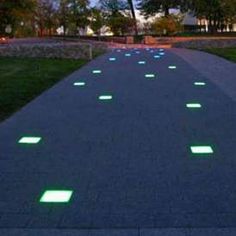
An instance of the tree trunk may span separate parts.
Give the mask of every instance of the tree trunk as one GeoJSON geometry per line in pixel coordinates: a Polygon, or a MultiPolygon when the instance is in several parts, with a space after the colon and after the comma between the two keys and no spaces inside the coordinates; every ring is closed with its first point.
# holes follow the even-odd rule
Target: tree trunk
{"type": "Polygon", "coordinates": [[[211,15],[208,19],[208,32],[211,33],[212,33],[212,27],[213,29],[212,24],[212,18],[211,15]]]}
{"type": "Polygon", "coordinates": [[[66,34],[66,25],[64,23],[63,28],[63,35],[65,38],[66,34]]]}
{"type": "Polygon", "coordinates": [[[132,16],[133,20],[134,18],[135,24],[135,35],[138,35],[138,31],[137,24],[136,16],[134,7],[133,0],[128,0],[128,4],[129,4],[132,16]]]}
{"type": "Polygon", "coordinates": [[[170,15],[169,11],[169,7],[166,5],[163,6],[165,16],[169,16],[170,15]]]}
{"type": "Polygon", "coordinates": [[[43,28],[44,27],[40,26],[40,37],[43,37],[43,28]]]}
{"type": "Polygon", "coordinates": [[[217,17],[218,16],[214,15],[213,22],[213,32],[214,34],[217,33],[218,26],[218,22],[217,17]]]}

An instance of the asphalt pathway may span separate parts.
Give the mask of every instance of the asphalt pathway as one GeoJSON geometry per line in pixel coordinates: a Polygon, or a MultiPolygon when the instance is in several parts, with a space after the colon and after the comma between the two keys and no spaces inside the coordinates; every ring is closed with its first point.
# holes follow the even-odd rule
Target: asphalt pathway
{"type": "Polygon", "coordinates": [[[120,49],[116,49],[91,62],[43,94],[6,121],[0,125],[0,228],[6,228],[121,229],[154,228],[175,228],[236,227],[236,134],[235,130],[236,116],[236,103],[217,86],[169,49],[166,49],[164,53],[158,49],[120,49]],[[73,190],[69,203],[53,203],[39,202],[45,190],[73,190]],[[213,153],[198,155],[192,153],[190,149],[192,145],[202,145],[210,147],[213,153]],[[41,137],[40,143],[32,144],[17,143],[23,137],[41,137]],[[200,103],[202,108],[190,109],[186,107],[186,103],[200,103]],[[195,86],[193,82],[204,82],[206,86],[195,86]],[[109,100],[99,100],[99,96],[105,96],[100,98],[113,98],[109,100]],[[100,74],[95,71],[101,70],[100,74]]]}

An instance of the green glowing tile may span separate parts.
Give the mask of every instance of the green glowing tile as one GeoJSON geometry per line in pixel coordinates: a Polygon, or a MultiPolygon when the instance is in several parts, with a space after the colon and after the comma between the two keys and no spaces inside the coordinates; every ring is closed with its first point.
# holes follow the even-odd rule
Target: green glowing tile
{"type": "Polygon", "coordinates": [[[195,154],[210,154],[214,153],[213,148],[210,146],[191,146],[190,148],[192,153],[195,154]]]}
{"type": "Polygon", "coordinates": [[[100,70],[93,70],[93,74],[101,74],[103,72],[100,70]]]}
{"type": "Polygon", "coordinates": [[[146,61],[140,61],[137,63],[141,65],[146,64],[146,61]]]}
{"type": "Polygon", "coordinates": [[[110,60],[108,61],[116,61],[116,58],[112,57],[108,59],[110,60]]]}
{"type": "Polygon", "coordinates": [[[154,55],[154,58],[159,59],[160,57],[160,55],[154,55]]]}
{"type": "Polygon", "coordinates": [[[130,57],[132,55],[130,53],[126,53],[125,55],[126,57],[130,57]]]}
{"type": "Polygon", "coordinates": [[[169,66],[168,68],[172,70],[176,69],[178,67],[174,66],[169,66]]]}
{"type": "Polygon", "coordinates": [[[23,144],[36,144],[40,142],[42,138],[40,137],[22,137],[18,142],[18,143],[23,144]]]}
{"type": "Polygon", "coordinates": [[[190,108],[197,109],[195,108],[200,108],[203,106],[199,103],[190,103],[186,104],[187,109],[188,108],[190,108]]]}
{"type": "Polygon", "coordinates": [[[197,86],[205,86],[207,84],[204,82],[194,82],[194,85],[197,86]]]}
{"type": "Polygon", "coordinates": [[[85,86],[86,83],[84,82],[76,82],[75,81],[74,86],[81,86],[81,87],[85,86]]]}
{"type": "Polygon", "coordinates": [[[113,98],[113,96],[111,95],[101,95],[100,97],[99,95],[99,100],[104,101],[108,100],[112,100],[113,98]]]}
{"type": "Polygon", "coordinates": [[[41,203],[68,203],[70,200],[73,193],[73,191],[71,190],[46,190],[41,197],[40,200],[41,203]]]}
{"type": "Polygon", "coordinates": [[[148,78],[155,78],[155,75],[153,74],[145,74],[145,77],[148,78]]]}

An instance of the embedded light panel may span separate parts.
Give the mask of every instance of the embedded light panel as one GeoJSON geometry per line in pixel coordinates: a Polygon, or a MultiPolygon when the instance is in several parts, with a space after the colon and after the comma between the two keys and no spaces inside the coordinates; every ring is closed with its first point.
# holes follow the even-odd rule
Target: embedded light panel
{"type": "Polygon", "coordinates": [[[112,100],[113,98],[113,96],[111,95],[100,95],[99,98],[99,100],[103,101],[106,100],[112,100]]]}
{"type": "Polygon", "coordinates": [[[145,77],[148,78],[155,78],[155,75],[153,74],[145,74],[145,77]]]}
{"type": "Polygon", "coordinates": [[[103,72],[100,70],[93,70],[93,74],[101,74],[103,72]]]}
{"type": "Polygon", "coordinates": [[[154,55],[154,59],[155,57],[156,59],[161,57],[159,56],[161,55],[154,55]]]}
{"type": "Polygon", "coordinates": [[[130,57],[132,55],[130,53],[126,53],[125,55],[126,57],[130,57]]]}
{"type": "Polygon", "coordinates": [[[196,109],[196,108],[200,108],[203,106],[199,103],[187,103],[186,106],[187,108],[191,108],[196,109]]]}
{"type": "Polygon", "coordinates": [[[42,138],[40,137],[22,137],[18,142],[18,143],[23,144],[36,144],[40,142],[42,138]]]}
{"type": "Polygon", "coordinates": [[[137,63],[141,65],[146,64],[146,61],[140,61],[137,63]]]}
{"type": "Polygon", "coordinates": [[[71,190],[46,190],[41,197],[40,200],[41,203],[68,203],[70,200],[73,193],[73,191],[71,190]]]}
{"type": "Polygon", "coordinates": [[[204,82],[194,82],[194,85],[197,86],[205,86],[207,84],[204,82]]]}
{"type": "Polygon", "coordinates": [[[112,57],[108,59],[110,60],[108,61],[116,61],[116,58],[112,57]]]}
{"type": "Polygon", "coordinates": [[[76,82],[75,81],[74,86],[78,86],[82,87],[86,85],[86,83],[84,82],[76,82]]]}
{"type": "Polygon", "coordinates": [[[168,67],[169,69],[173,70],[177,68],[177,67],[173,65],[172,67],[172,65],[168,67]]]}
{"type": "Polygon", "coordinates": [[[195,154],[213,154],[214,152],[212,147],[210,146],[191,146],[190,148],[192,153],[195,154]]]}

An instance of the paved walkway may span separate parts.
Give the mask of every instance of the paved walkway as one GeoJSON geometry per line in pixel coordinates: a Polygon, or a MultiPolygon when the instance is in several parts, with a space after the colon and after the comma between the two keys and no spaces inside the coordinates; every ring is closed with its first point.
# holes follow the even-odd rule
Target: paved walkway
{"type": "Polygon", "coordinates": [[[88,230],[84,229],[80,230],[73,229],[67,230],[69,229],[6,229],[0,230],[0,234],[6,236],[39,236],[37,235],[44,236],[236,236],[236,228],[208,228],[190,229],[172,228],[168,229],[164,228],[159,229],[98,229],[88,230]]]}
{"type": "MultiPolygon", "coordinates": [[[[206,228],[236,227],[236,134],[235,130],[236,116],[235,102],[222,89],[176,54],[172,49],[166,49],[162,58],[153,58],[161,52],[157,49],[127,49],[109,53],[98,58],[82,68],[29,104],[12,117],[0,125],[0,228],[54,229],[106,229],[169,228],[206,228]],[[74,190],[69,204],[39,203],[43,191],[52,190],[74,190]],[[214,153],[205,155],[193,155],[190,151],[190,145],[207,145],[213,148],[214,153]],[[18,140],[25,136],[35,136],[43,138],[38,144],[19,144],[18,140]],[[186,103],[198,102],[203,106],[199,109],[187,109],[186,103]],[[98,100],[100,95],[113,95],[113,100],[98,100]],[[74,82],[86,82],[85,86],[74,86],[74,82]],[[206,86],[195,86],[193,82],[205,82],[206,86]],[[101,70],[101,74],[91,73],[95,70],[101,70]],[[153,79],[149,74],[155,74],[153,79]],[[139,63],[144,60],[146,64],[139,63]]],[[[152,229],[146,233],[135,230],[133,234],[108,233],[107,235],[202,235],[198,233],[171,229],[163,234],[152,229]]],[[[233,235],[233,230],[217,231],[216,235],[233,235]]],[[[205,235],[214,235],[207,230],[205,235]]],[[[102,235],[99,232],[93,235],[102,235]]]]}
{"type": "Polygon", "coordinates": [[[236,86],[235,79],[236,63],[231,62],[220,57],[216,57],[211,54],[199,51],[186,49],[176,49],[178,48],[172,49],[172,53],[173,52],[182,58],[188,63],[196,70],[200,73],[205,77],[206,77],[210,80],[216,85],[220,88],[230,97],[235,101],[236,101],[236,86]]]}

